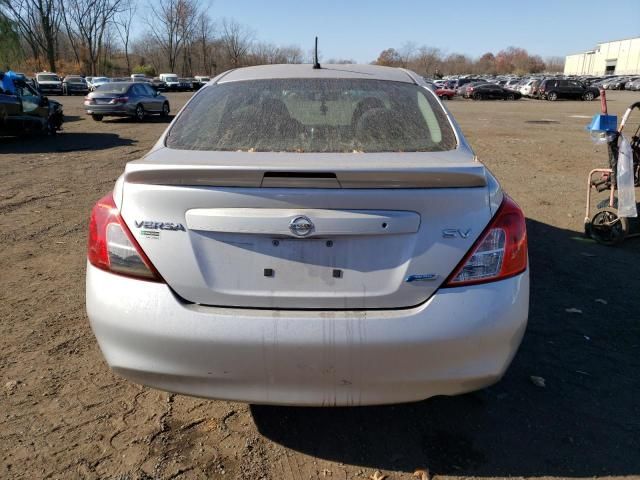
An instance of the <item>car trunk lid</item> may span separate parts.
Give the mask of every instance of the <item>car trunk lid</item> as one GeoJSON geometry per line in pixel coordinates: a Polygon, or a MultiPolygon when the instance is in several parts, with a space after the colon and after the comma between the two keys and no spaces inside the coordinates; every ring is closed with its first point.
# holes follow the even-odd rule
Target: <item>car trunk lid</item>
{"type": "Polygon", "coordinates": [[[484,167],[460,152],[383,154],[316,154],[176,151],[160,148],[141,161],[129,163],[125,172],[122,214],[140,245],[168,284],[185,300],[207,305],[283,309],[344,309],[401,308],[414,306],[428,299],[458,264],[491,218],[484,167]]]}

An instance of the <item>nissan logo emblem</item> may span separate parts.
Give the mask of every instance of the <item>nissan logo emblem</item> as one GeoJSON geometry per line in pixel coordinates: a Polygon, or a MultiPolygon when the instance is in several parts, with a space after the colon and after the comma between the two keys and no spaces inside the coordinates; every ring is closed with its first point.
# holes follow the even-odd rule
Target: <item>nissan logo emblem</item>
{"type": "Polygon", "coordinates": [[[293,235],[300,237],[304,237],[310,234],[314,229],[314,225],[310,219],[306,216],[300,215],[292,219],[289,224],[289,229],[293,235]]]}

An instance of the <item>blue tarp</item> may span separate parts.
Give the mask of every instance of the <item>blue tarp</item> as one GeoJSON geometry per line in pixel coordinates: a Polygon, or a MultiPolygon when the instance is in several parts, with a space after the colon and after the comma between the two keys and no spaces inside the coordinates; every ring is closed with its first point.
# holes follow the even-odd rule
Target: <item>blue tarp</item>
{"type": "Polygon", "coordinates": [[[10,70],[4,74],[4,78],[2,80],[2,89],[6,92],[13,94],[17,93],[16,92],[14,82],[18,77],[13,71],[10,70]]]}

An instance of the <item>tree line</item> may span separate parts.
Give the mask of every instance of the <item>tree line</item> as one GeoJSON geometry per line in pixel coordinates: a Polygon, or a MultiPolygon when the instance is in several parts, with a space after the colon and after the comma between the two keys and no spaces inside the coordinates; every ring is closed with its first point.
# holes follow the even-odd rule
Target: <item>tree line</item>
{"type": "Polygon", "coordinates": [[[418,46],[414,43],[408,42],[399,49],[391,48],[382,51],[374,63],[380,65],[407,68],[427,77],[435,77],[445,75],[476,74],[487,74],[494,75],[515,74],[520,75],[545,72],[562,72],[564,65],[564,59],[560,57],[550,57],[544,60],[538,55],[531,55],[525,49],[514,47],[509,47],[494,54],[489,52],[476,59],[463,54],[456,53],[446,54],[439,49],[426,46],[418,46]]]}
{"type": "Polygon", "coordinates": [[[299,46],[280,46],[258,41],[251,29],[232,19],[224,19],[214,22],[201,0],[158,0],[146,3],[142,0],[0,0],[0,69],[10,66],[16,70],[31,72],[46,70],[54,72],[117,76],[136,72],[154,75],[163,72],[173,72],[188,76],[199,74],[212,75],[230,68],[241,66],[270,63],[302,63],[307,57],[299,46]]]}
{"type": "MultiPolygon", "coordinates": [[[[212,19],[208,6],[201,0],[0,0],[0,70],[7,67],[26,72],[49,71],[70,74],[119,76],[133,73],[143,73],[153,76],[163,72],[174,72],[184,76],[203,75],[211,76],[231,68],[262,64],[311,62],[311,53],[295,45],[281,46],[259,41],[253,30],[233,19],[212,19]]],[[[550,63],[521,49],[511,47],[494,55],[489,53],[476,60],[461,54],[445,54],[437,49],[408,43],[398,50],[391,48],[383,51],[373,63],[410,68],[424,75],[470,73],[533,73],[550,69],[550,63]]],[[[326,59],[324,63],[354,63],[348,59],[326,59]]]]}

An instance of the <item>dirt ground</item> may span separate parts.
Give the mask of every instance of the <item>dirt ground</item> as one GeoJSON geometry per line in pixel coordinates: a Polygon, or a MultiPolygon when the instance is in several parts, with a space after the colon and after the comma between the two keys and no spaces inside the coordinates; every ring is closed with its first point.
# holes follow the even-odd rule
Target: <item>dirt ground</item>
{"type": "MultiPolygon", "coordinates": [[[[167,125],[160,119],[140,124],[125,119],[95,123],[83,115],[82,98],[61,97],[67,117],[64,132],[54,138],[0,140],[0,478],[169,479],[239,478],[246,479],[368,479],[379,469],[389,480],[413,478],[415,469],[427,469],[437,478],[550,477],[640,477],[640,240],[631,240],[616,248],[602,247],[582,238],[586,176],[590,168],[606,165],[606,148],[592,144],[584,127],[599,108],[599,102],[479,102],[455,100],[448,103],[481,160],[487,164],[527,213],[532,281],[530,322],[521,349],[504,379],[489,389],[457,397],[440,397],[413,404],[382,407],[313,409],[258,406],[203,400],[143,388],[115,376],[106,366],[87,322],[84,305],[85,246],[88,215],[92,204],[110,189],[126,163],[144,154],[167,125]],[[546,387],[536,386],[529,377],[544,377],[546,387]]],[[[640,99],[640,93],[610,92],[610,110],[620,115],[627,105],[640,99]]],[[[169,94],[174,111],[184,103],[189,94],[169,94]]]]}

